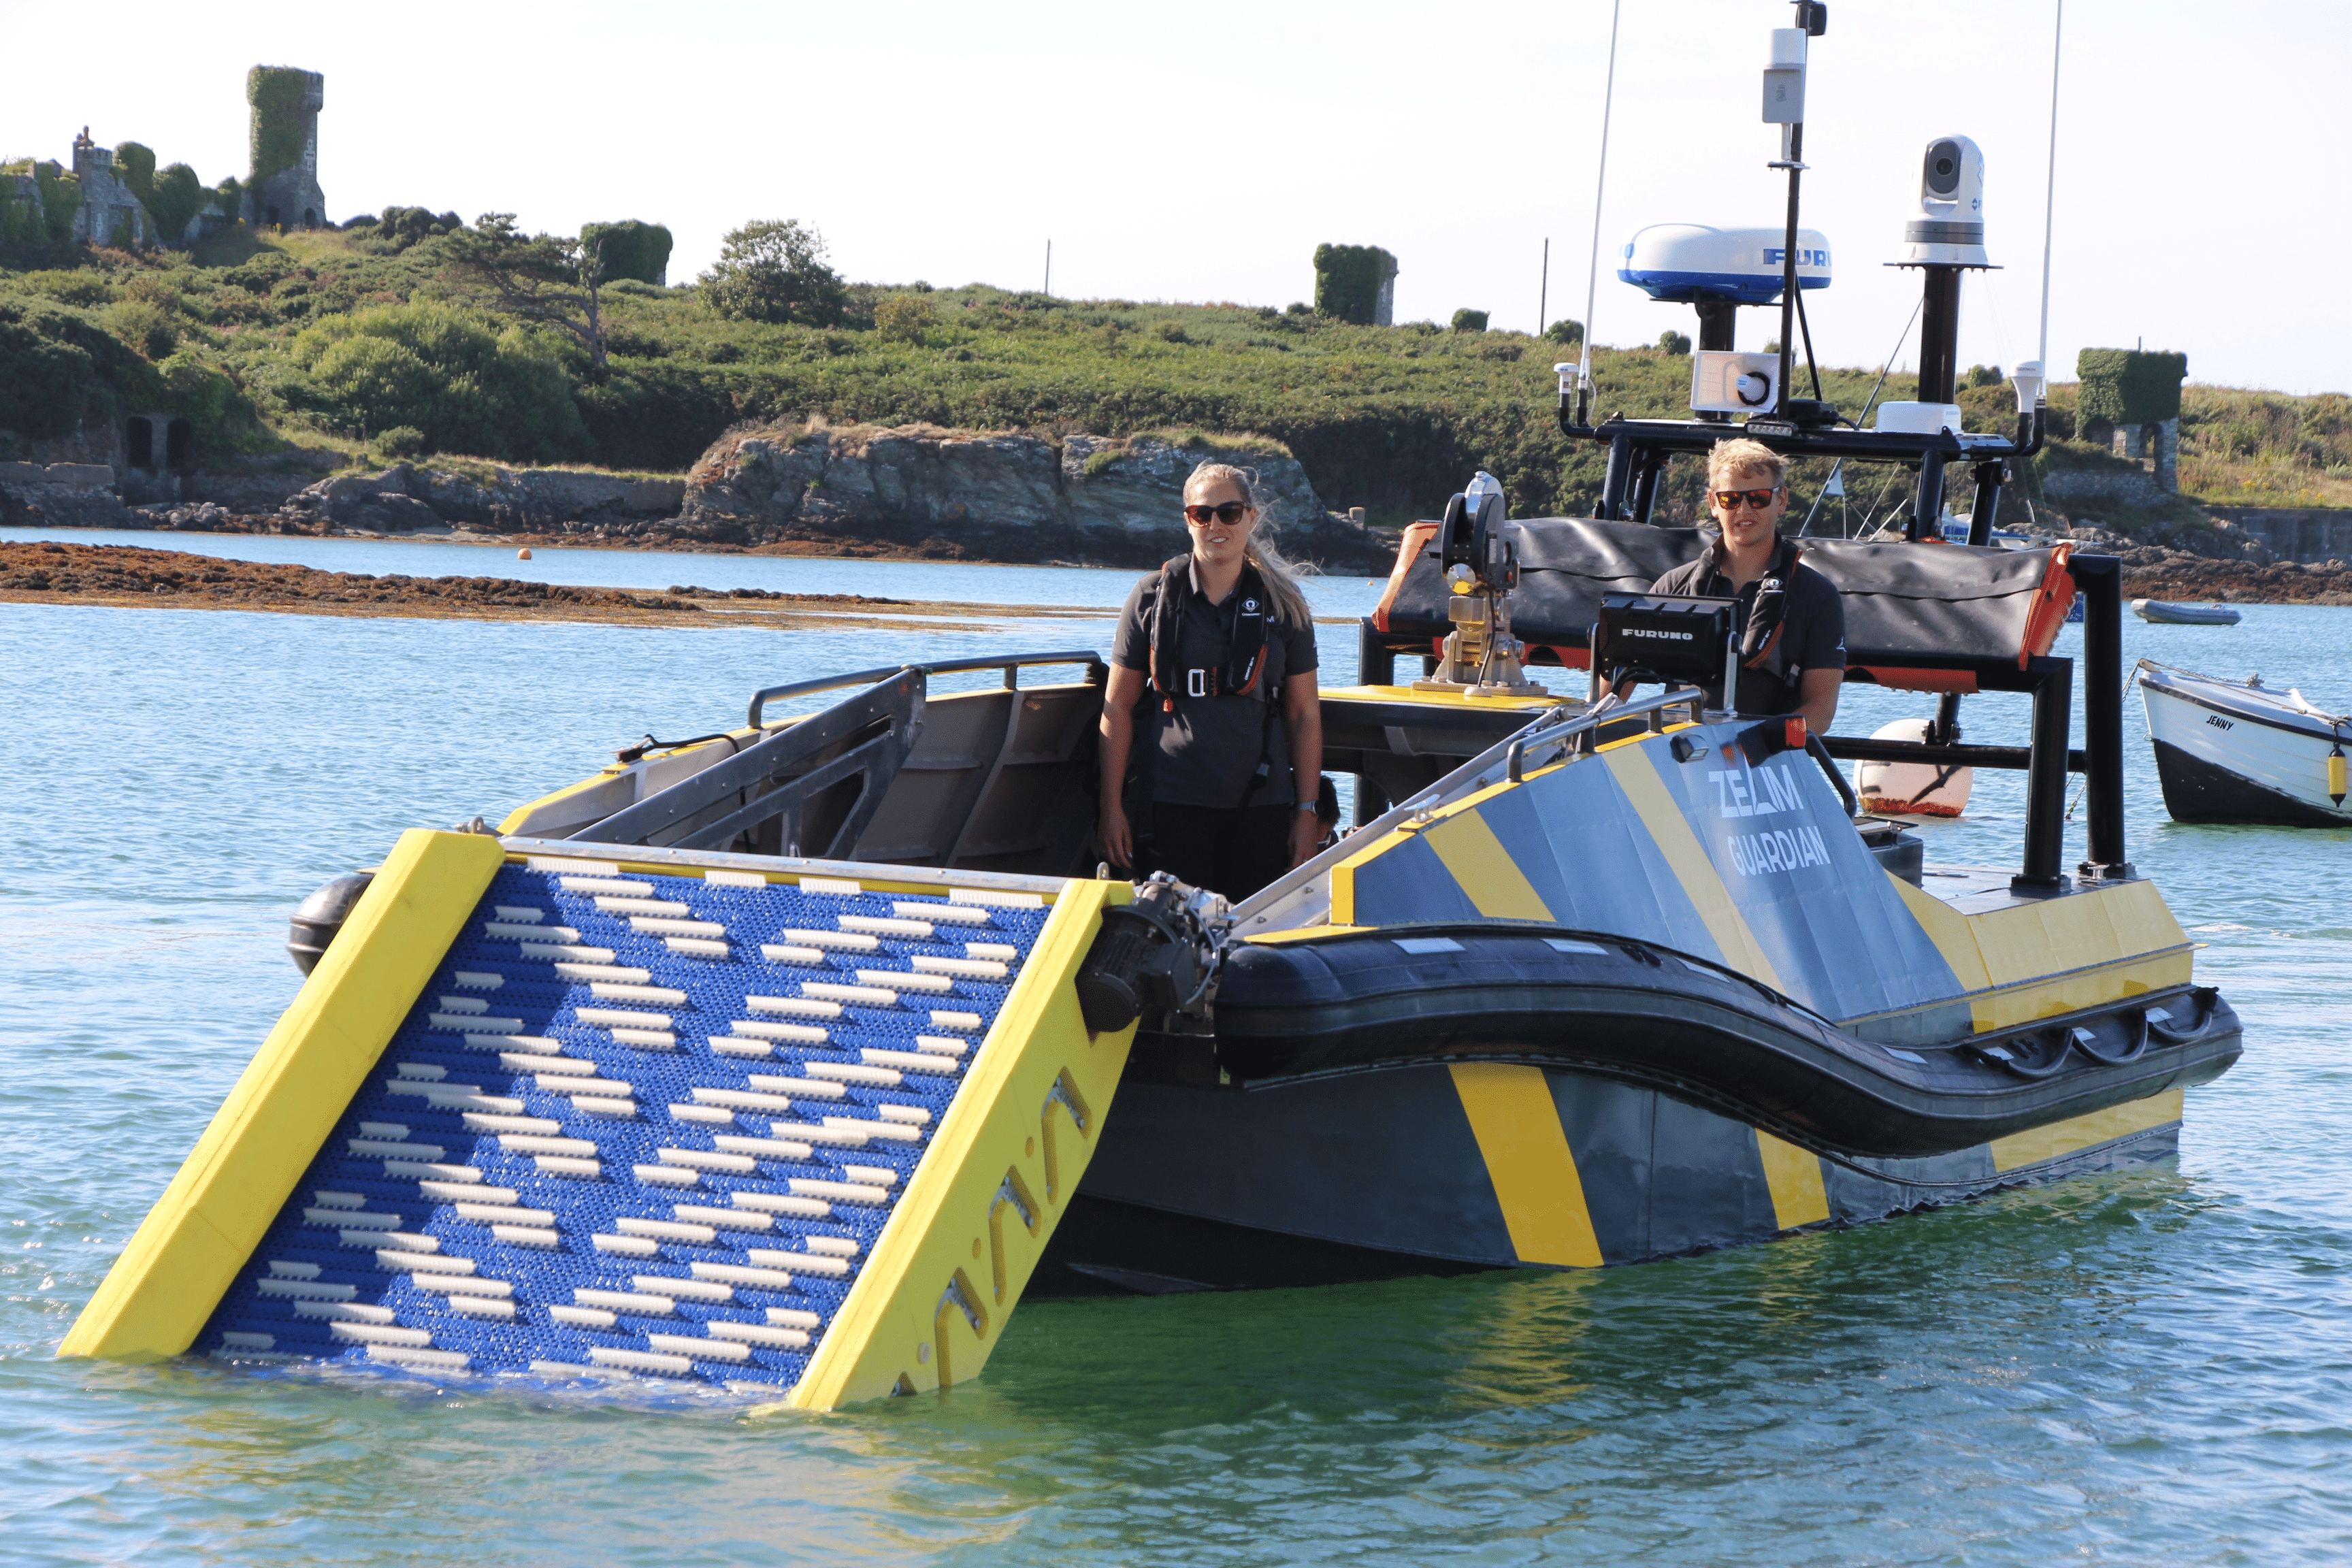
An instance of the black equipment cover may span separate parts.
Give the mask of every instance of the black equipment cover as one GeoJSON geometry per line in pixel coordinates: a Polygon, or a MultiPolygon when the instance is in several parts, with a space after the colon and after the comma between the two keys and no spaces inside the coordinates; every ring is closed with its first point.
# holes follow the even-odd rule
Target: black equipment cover
{"type": "MultiPolygon", "coordinates": [[[[1804,561],[1842,592],[1850,666],[1904,666],[1923,658],[2016,662],[2022,653],[2044,653],[2072,594],[2061,546],[2011,551],[1942,544],[1885,543],[1816,539],[1804,541],[1804,561]]],[[[1532,646],[1584,650],[1604,594],[1647,595],[1657,577],[1698,557],[1711,538],[1695,529],[1577,519],[1519,520],[1506,525],[1518,531],[1519,584],[1512,599],[1513,632],[1532,646]]],[[[1451,629],[1437,548],[1430,547],[1412,562],[1389,611],[1386,632],[1440,637],[1451,629]]]]}

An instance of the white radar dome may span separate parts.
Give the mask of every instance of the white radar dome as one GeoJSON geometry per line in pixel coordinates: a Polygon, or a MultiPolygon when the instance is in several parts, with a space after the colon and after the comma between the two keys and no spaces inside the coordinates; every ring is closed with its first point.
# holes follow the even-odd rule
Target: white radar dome
{"type": "MultiPolygon", "coordinates": [[[[1617,277],[1661,301],[1684,302],[1716,300],[1755,306],[1777,300],[1781,293],[1786,232],[1784,226],[1727,228],[1685,224],[1664,224],[1642,228],[1624,245],[1617,277]]],[[[1831,282],[1831,255],[1826,237],[1816,229],[1798,229],[1797,277],[1801,289],[1822,289],[1831,282]]]]}

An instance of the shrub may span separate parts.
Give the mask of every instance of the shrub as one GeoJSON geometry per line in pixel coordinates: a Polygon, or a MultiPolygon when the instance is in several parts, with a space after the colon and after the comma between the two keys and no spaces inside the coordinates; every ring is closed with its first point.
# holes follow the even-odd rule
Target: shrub
{"type": "Polygon", "coordinates": [[[664,284],[674,241],[670,231],[664,226],[634,220],[583,225],[579,237],[584,250],[595,251],[600,260],[599,279],[603,282],[630,279],[651,285],[664,284]]]}
{"type": "Polygon", "coordinates": [[[108,308],[105,318],[108,330],[136,353],[152,361],[161,361],[171,355],[178,345],[180,334],[179,323],[165,309],[152,300],[125,299],[108,308]]]}
{"type": "Polygon", "coordinates": [[[719,260],[702,279],[702,297],[718,314],[730,319],[824,325],[839,321],[844,313],[845,289],[838,274],[823,261],[826,250],[819,232],[794,220],[760,220],[727,234],[719,260]]]}
{"type": "Polygon", "coordinates": [[[1396,258],[1380,247],[1318,245],[1312,257],[1316,274],[1315,311],[1358,325],[1371,325],[1380,320],[1382,298],[1398,272],[1396,258]]]}
{"type": "Polygon", "coordinates": [[[936,310],[932,301],[921,293],[900,293],[887,296],[875,306],[876,330],[886,342],[918,342],[936,322],[936,310]]]}
{"type": "Polygon", "coordinates": [[[1977,388],[2000,385],[2005,379],[1999,366],[1990,367],[1979,364],[1969,367],[1962,384],[1969,387],[1977,388]]]}
{"type": "Polygon", "coordinates": [[[721,374],[692,364],[661,363],[615,365],[606,376],[575,392],[596,460],[608,466],[665,469],[686,469],[719,433],[743,416],[721,374]]]}
{"type": "Polygon", "coordinates": [[[0,426],[36,437],[58,437],[73,430],[92,415],[100,383],[97,360],[86,348],[40,328],[49,324],[30,312],[11,310],[11,302],[0,301],[0,426]]]}
{"type": "Polygon", "coordinates": [[[1489,316],[1487,311],[1464,308],[1454,312],[1450,322],[1451,330],[1457,332],[1483,332],[1486,331],[1489,316]]]}
{"type": "Polygon", "coordinates": [[[163,244],[173,246],[181,244],[190,223],[213,202],[214,194],[205,188],[194,169],[183,163],[167,166],[153,181],[151,192],[144,197],[163,244]]]}
{"type": "Polygon", "coordinates": [[[373,444],[375,451],[387,459],[409,458],[428,454],[429,445],[422,430],[411,426],[396,426],[377,435],[373,444]]]}
{"type": "Polygon", "coordinates": [[[1581,343],[1584,333],[1582,323],[1570,319],[1563,319],[1550,324],[1544,332],[1545,339],[1565,345],[1581,343]]]}
{"type": "Polygon", "coordinates": [[[1669,355],[1688,355],[1692,351],[1692,340],[1688,335],[1668,329],[1661,333],[1656,345],[1661,351],[1669,355]]]}
{"type": "Polygon", "coordinates": [[[374,226],[374,237],[388,243],[396,254],[428,237],[451,233],[464,226],[462,220],[455,211],[436,215],[425,207],[387,206],[374,226]]]}
{"type": "Polygon", "coordinates": [[[1181,324],[1174,320],[1164,320],[1154,323],[1150,329],[1152,336],[1162,342],[1177,344],[1188,343],[1192,341],[1181,324]]]}
{"type": "Polygon", "coordinates": [[[156,164],[155,153],[149,148],[134,141],[119,144],[114,151],[114,160],[117,175],[152,212],[156,164]]]}
{"type": "Polygon", "coordinates": [[[434,450],[525,461],[558,460],[574,456],[585,446],[585,429],[572,397],[572,384],[556,353],[537,335],[519,325],[499,331],[495,323],[444,306],[383,306],[321,321],[294,337],[290,356],[302,374],[301,398],[334,426],[362,437],[410,426],[434,450]]]}
{"type": "Polygon", "coordinates": [[[184,349],[170,356],[156,367],[169,409],[190,422],[194,454],[200,461],[225,457],[245,444],[244,437],[261,434],[257,416],[235,384],[226,375],[184,349]]]}

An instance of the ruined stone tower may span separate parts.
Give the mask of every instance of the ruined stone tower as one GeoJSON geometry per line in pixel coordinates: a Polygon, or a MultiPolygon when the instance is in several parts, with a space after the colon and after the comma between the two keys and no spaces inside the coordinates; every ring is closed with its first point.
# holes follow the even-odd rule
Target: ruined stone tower
{"type": "Polygon", "coordinates": [[[248,74],[247,95],[251,110],[251,171],[246,192],[245,218],[257,228],[313,228],[327,224],[325,201],[317,178],[318,153],[317,121],[323,105],[323,75],[293,68],[256,66],[248,74]]]}

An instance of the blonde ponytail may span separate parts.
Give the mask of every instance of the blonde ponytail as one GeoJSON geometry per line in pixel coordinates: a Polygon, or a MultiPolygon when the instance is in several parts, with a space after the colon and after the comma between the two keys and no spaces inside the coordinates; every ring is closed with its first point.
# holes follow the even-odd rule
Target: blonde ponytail
{"type": "Polygon", "coordinates": [[[1297,569],[1284,558],[1273,542],[1274,527],[1265,498],[1255,471],[1224,462],[1206,461],[1198,464],[1186,479],[1185,489],[1189,492],[1197,485],[1228,480],[1238,486],[1257,515],[1244,555],[1247,563],[1257,570],[1265,584],[1272,620],[1294,626],[1311,626],[1311,610],[1297,580],[1297,569]]]}

